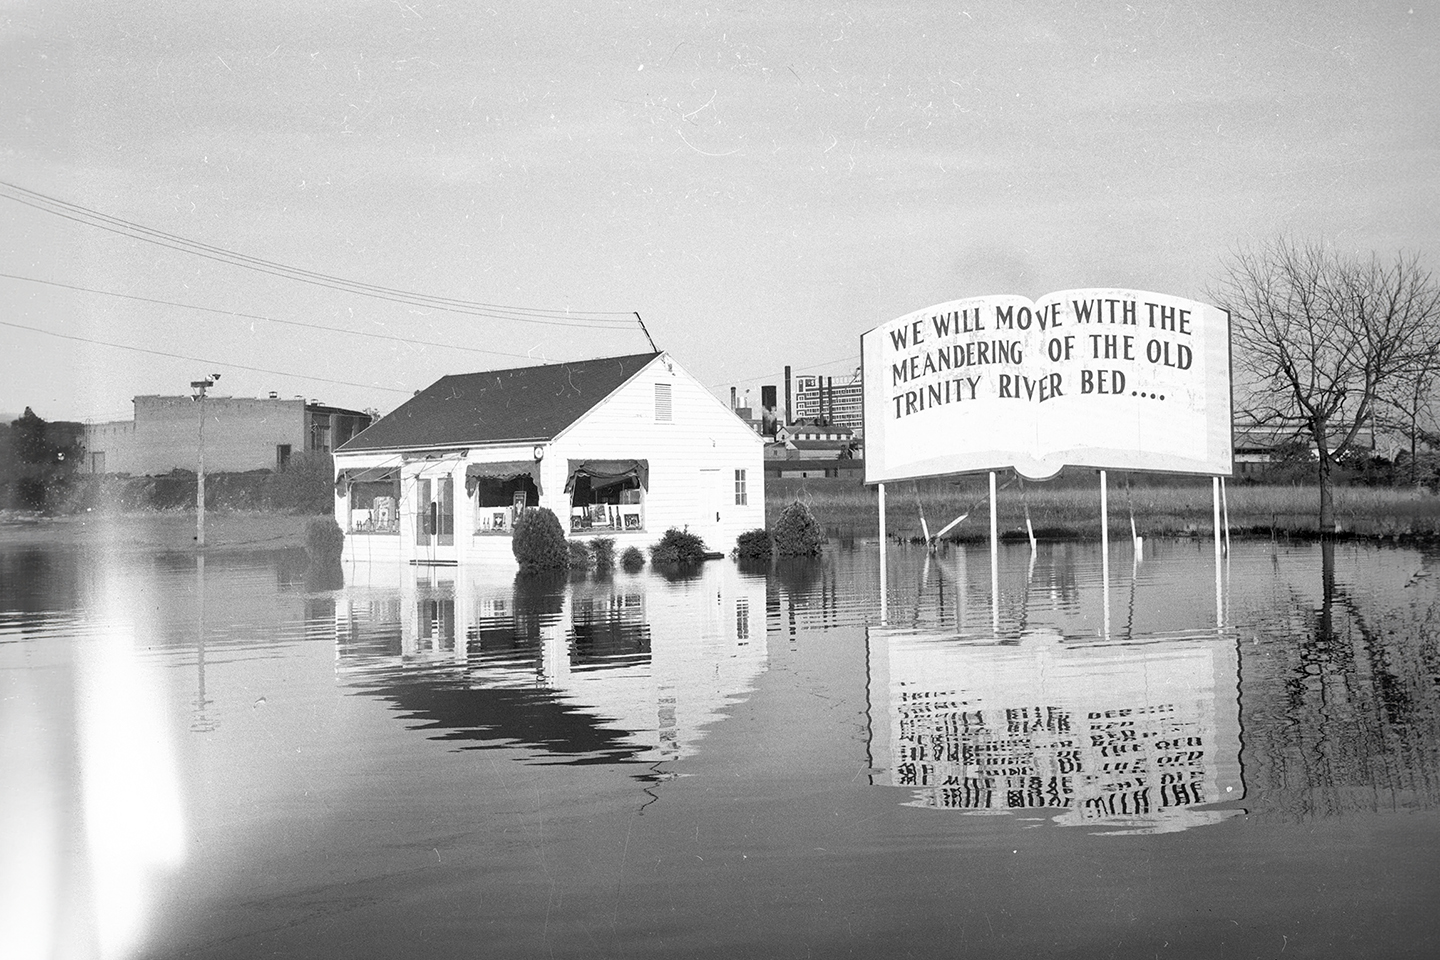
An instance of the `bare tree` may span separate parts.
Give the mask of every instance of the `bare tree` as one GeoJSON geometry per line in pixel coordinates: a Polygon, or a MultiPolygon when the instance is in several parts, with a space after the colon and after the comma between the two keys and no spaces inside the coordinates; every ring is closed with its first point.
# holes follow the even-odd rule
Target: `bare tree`
{"type": "Polygon", "coordinates": [[[1314,445],[1320,494],[1319,525],[1322,534],[1334,533],[1333,474],[1335,462],[1353,447],[1365,428],[1374,426],[1380,408],[1404,411],[1416,404],[1415,385],[1440,363],[1440,289],[1415,254],[1400,254],[1392,262],[1346,257],[1318,243],[1302,243],[1285,237],[1230,255],[1209,296],[1231,314],[1233,348],[1239,389],[1245,393],[1239,405],[1257,424],[1286,425],[1314,445]]]}

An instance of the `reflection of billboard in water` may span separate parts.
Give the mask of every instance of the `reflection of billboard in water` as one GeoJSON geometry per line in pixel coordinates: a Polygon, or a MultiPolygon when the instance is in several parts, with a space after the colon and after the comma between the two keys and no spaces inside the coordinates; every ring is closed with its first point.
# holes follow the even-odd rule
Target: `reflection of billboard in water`
{"type": "Polygon", "coordinates": [[[1223,819],[1233,812],[1200,809],[1201,805],[1241,799],[1236,654],[1233,639],[1197,638],[1124,644],[1066,643],[1054,634],[1030,634],[1017,644],[982,644],[874,630],[870,635],[872,751],[876,782],[915,790],[914,805],[957,810],[1064,809],[1057,823],[1151,831],[1175,830],[1223,819]]]}
{"type": "Polygon", "coordinates": [[[354,586],[339,606],[340,670],[400,708],[408,720],[444,739],[542,747],[546,754],[656,762],[691,754],[705,727],[722,717],[724,708],[751,689],[767,662],[764,622],[764,580],[741,577],[731,563],[710,563],[697,579],[672,583],[653,576],[531,582],[522,578],[493,580],[442,569],[409,575],[397,583],[354,586]],[[762,618],[752,626],[752,609],[762,618]]]}

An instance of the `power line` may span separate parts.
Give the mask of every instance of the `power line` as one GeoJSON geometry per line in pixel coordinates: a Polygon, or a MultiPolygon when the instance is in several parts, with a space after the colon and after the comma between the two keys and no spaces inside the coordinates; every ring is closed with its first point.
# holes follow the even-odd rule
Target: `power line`
{"type": "MultiPolygon", "coordinates": [[[[80,292],[223,315],[243,319],[255,320],[321,331],[386,340],[412,345],[426,346],[516,359],[533,360],[533,355],[488,350],[460,345],[282,319],[268,316],[104,290],[32,277],[0,272],[0,278],[29,282],[80,292]]],[[[37,328],[9,323],[5,325],[50,335],[181,359],[195,359],[118,344],[55,333],[37,328]]],[[[841,363],[854,363],[854,357],[839,357],[799,367],[792,367],[792,373],[806,372],[841,363]]],[[[746,381],[764,380],[784,374],[773,372],[742,378],[746,381]]],[[[229,365],[241,369],[250,369],[303,379],[303,375],[229,365]]],[[[738,381],[733,379],[709,385],[707,389],[720,389],[738,381]]],[[[324,381],[365,388],[371,386],[341,381],[324,381]]],[[[393,388],[374,387],[384,390],[393,388]]]]}
{"type": "Polygon", "coordinates": [[[51,331],[7,321],[0,320],[0,326],[35,332],[49,336],[173,359],[179,359],[214,366],[268,374],[302,380],[410,395],[415,391],[399,388],[393,388],[333,379],[306,374],[299,374],[238,364],[233,362],[171,353],[135,346],[51,331]]]}
{"type": "Polygon", "coordinates": [[[353,294],[467,315],[524,323],[615,330],[629,328],[632,311],[588,311],[513,306],[435,296],[351,280],[252,256],[190,239],[110,215],[0,180],[0,197],[88,226],[181,252],[267,274],[353,294]]]}
{"type": "Polygon", "coordinates": [[[7,273],[0,273],[0,278],[4,278],[46,285],[75,291],[211,313],[243,319],[255,320],[322,331],[387,340],[412,345],[418,345],[519,359],[534,360],[531,355],[496,351],[425,340],[282,319],[267,316],[116,292],[7,273]]]}
{"type": "MultiPolygon", "coordinates": [[[[840,363],[852,364],[852,368],[860,366],[855,357],[850,356],[821,361],[801,367],[791,367],[792,374],[814,370],[840,363]]],[[[735,383],[757,381],[762,381],[772,378],[783,378],[783,371],[779,373],[772,372],[765,374],[747,376],[741,379],[732,379],[721,383],[711,384],[707,389],[718,389],[735,383]]]]}

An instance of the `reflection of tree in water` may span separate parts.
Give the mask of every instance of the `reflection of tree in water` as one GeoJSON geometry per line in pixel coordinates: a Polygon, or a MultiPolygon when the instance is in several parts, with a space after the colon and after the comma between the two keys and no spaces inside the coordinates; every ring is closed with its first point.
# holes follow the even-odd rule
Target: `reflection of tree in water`
{"type": "Polygon", "coordinates": [[[737,569],[743,577],[763,578],[769,575],[773,562],[769,559],[761,559],[740,557],[735,560],[737,569]]]}
{"type": "Polygon", "coordinates": [[[672,583],[679,583],[695,581],[702,579],[704,574],[704,563],[685,563],[681,564],[661,563],[652,565],[652,571],[659,574],[666,581],[672,583]]]}
{"type": "Polygon", "coordinates": [[[1372,602],[1336,579],[1333,542],[1322,546],[1321,594],[1318,606],[1293,588],[1256,621],[1256,643],[1241,646],[1241,670],[1245,779],[1257,814],[1276,813],[1300,819],[1341,815],[1352,812],[1435,807],[1440,799],[1440,712],[1437,708],[1435,645],[1440,623],[1440,606],[1433,595],[1407,604],[1372,602]]]}
{"type": "Polygon", "coordinates": [[[826,562],[820,558],[783,558],[774,563],[774,573],[777,583],[794,599],[808,599],[814,587],[819,584],[826,569],[826,562]]]}
{"type": "Polygon", "coordinates": [[[513,618],[517,635],[522,634],[528,638],[538,638],[542,629],[555,623],[563,612],[568,576],[564,573],[522,573],[515,575],[513,587],[513,618]]]}
{"type": "Polygon", "coordinates": [[[499,601],[490,615],[477,617],[474,623],[467,626],[468,656],[471,666],[478,668],[507,666],[526,670],[538,682],[543,681],[543,647],[546,629],[555,625],[562,618],[568,579],[566,572],[522,572],[515,575],[508,610],[503,601],[499,601]]]}
{"type": "Polygon", "coordinates": [[[827,557],[813,558],[784,558],[776,560],[771,570],[770,588],[767,592],[767,614],[772,628],[782,629],[794,640],[802,623],[808,628],[831,626],[841,622],[838,615],[840,596],[835,569],[827,557]]]}
{"type": "Polygon", "coordinates": [[[34,628],[41,614],[73,609],[79,596],[79,558],[75,551],[59,550],[49,547],[20,547],[0,550],[0,613],[19,614],[14,619],[22,633],[34,628]]]}
{"type": "Polygon", "coordinates": [[[306,590],[310,592],[321,592],[338,590],[344,587],[344,570],[338,559],[312,559],[305,568],[303,583],[306,590]]]}

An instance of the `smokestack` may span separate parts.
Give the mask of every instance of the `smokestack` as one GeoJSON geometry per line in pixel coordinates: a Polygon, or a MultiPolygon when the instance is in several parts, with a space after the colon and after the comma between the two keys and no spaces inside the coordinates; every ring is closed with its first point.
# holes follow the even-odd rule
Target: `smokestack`
{"type": "Polygon", "coordinates": [[[825,420],[827,424],[833,423],[833,377],[826,377],[825,402],[825,420]]]}
{"type": "Polygon", "coordinates": [[[737,408],[737,388],[733,386],[730,389],[730,407],[733,412],[737,408]]]}
{"type": "Polygon", "coordinates": [[[785,396],[784,423],[788,426],[792,421],[792,396],[791,373],[791,367],[787,364],[784,369],[785,396]]]}
{"type": "Polygon", "coordinates": [[[772,385],[762,385],[761,390],[762,424],[762,435],[774,437],[776,431],[776,387],[772,385]]]}

